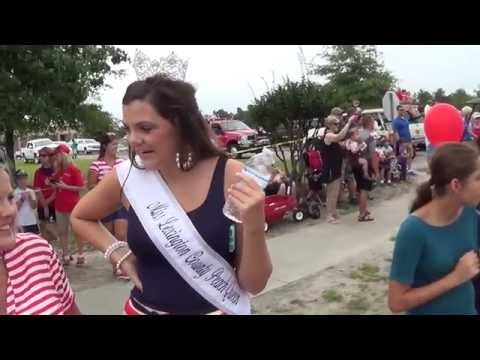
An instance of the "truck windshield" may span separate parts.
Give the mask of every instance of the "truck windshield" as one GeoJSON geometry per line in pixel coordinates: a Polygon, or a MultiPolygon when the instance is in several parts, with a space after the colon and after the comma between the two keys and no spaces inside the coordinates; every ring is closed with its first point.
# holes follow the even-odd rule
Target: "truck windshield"
{"type": "Polygon", "coordinates": [[[47,140],[43,140],[45,141],[40,141],[35,144],[35,147],[41,147],[52,144],[54,142],[47,140]]]}
{"type": "Polygon", "coordinates": [[[233,121],[226,121],[222,126],[224,131],[229,131],[246,130],[250,130],[250,128],[244,123],[240,121],[236,120],[231,120],[233,121]]]}

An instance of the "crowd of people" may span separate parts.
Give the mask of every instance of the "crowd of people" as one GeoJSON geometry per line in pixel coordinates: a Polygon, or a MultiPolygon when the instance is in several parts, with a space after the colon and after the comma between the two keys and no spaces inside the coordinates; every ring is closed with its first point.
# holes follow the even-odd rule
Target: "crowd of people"
{"type": "Polygon", "coordinates": [[[337,206],[343,199],[344,188],[348,191],[350,203],[358,204],[359,208],[358,222],[364,222],[373,221],[374,219],[368,208],[369,193],[375,185],[392,185],[394,180],[406,181],[408,176],[417,175],[411,168],[414,151],[409,125],[409,116],[403,105],[397,106],[398,116],[392,121],[392,132],[387,135],[379,135],[377,122],[371,115],[363,114],[357,99],[349,112],[345,112],[339,107],[332,108],[330,115],[324,120],[325,132],[316,138],[311,139],[304,156],[306,164],[310,193],[322,191],[322,184],[326,184],[326,195],[327,223],[336,224],[340,223],[337,211],[337,206]],[[321,162],[313,162],[309,160],[317,152],[316,158],[320,158],[321,162]],[[393,170],[398,168],[398,180],[394,175],[393,170]]]}
{"type": "MultiPolygon", "coordinates": [[[[21,170],[13,174],[0,167],[0,314],[81,314],[64,269],[75,260],[77,266],[85,265],[84,246],[89,243],[102,252],[115,277],[132,280],[133,288],[124,305],[124,313],[129,315],[196,314],[250,314],[250,295],[259,293],[264,289],[272,273],[272,265],[264,233],[264,200],[269,194],[294,192],[295,188],[280,171],[273,172],[266,190],[242,172],[245,165],[229,157],[216,146],[211,133],[199,110],[193,86],[185,82],[158,75],[130,84],[123,98],[123,120],[129,144],[129,160],[117,159],[117,140],[113,134],[105,134],[100,140],[101,146],[98,159],[92,162],[85,179],[79,168],[74,165],[70,148],[64,145],[39,150],[40,166],[35,172],[32,189],[27,186],[29,176],[21,170]],[[223,215],[226,200],[238,210],[239,222],[233,222],[223,215]],[[57,254],[45,237],[57,239],[61,246],[61,257],[57,254]],[[77,249],[74,258],[69,239],[75,237],[77,249]],[[12,190],[10,176],[15,177],[16,189],[12,190]]],[[[480,164],[478,148],[469,144],[447,144],[430,150],[430,180],[420,186],[410,214],[400,227],[394,250],[388,297],[391,311],[406,311],[410,314],[477,314],[475,277],[480,273],[478,224],[480,215],[474,209],[480,202],[480,164]]],[[[392,121],[392,133],[387,136],[378,136],[375,119],[361,110],[359,101],[354,101],[351,109],[345,112],[336,106],[325,120],[325,132],[308,144],[304,156],[310,190],[307,197],[316,196],[325,188],[328,224],[339,224],[337,209],[344,187],[359,207],[358,222],[374,221],[368,207],[368,195],[375,184],[390,185],[393,181],[393,168],[400,164],[400,181],[416,175],[411,166],[414,153],[408,113],[402,104],[397,108],[398,116],[392,121]]],[[[476,140],[480,131],[480,115],[464,107],[465,141],[476,140]]],[[[264,155],[274,156],[266,150],[264,155]]]]}

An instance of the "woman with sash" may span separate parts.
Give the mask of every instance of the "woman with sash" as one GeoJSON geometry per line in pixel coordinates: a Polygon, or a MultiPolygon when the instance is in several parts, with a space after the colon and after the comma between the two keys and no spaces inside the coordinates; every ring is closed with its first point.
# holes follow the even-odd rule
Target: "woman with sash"
{"type": "Polygon", "coordinates": [[[264,289],[273,270],[264,235],[264,193],[256,182],[242,174],[243,164],[225,156],[210,139],[208,129],[198,107],[193,86],[185,82],[157,75],[129,85],[123,99],[123,119],[130,147],[130,160],[116,166],[98,185],[82,198],[72,214],[72,226],[79,236],[103,252],[107,261],[127,273],[135,285],[124,307],[125,314],[250,314],[249,294],[256,294],[264,289]],[[116,209],[123,204],[128,210],[128,222],[127,243],[118,241],[98,222],[116,209]],[[238,209],[241,223],[235,224],[223,215],[223,206],[227,199],[238,209]]]}

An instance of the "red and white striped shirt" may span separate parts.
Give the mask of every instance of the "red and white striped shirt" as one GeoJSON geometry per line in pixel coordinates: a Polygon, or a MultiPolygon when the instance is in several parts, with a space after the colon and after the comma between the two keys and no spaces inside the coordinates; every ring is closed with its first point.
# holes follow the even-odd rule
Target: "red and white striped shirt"
{"type": "MultiPolygon", "coordinates": [[[[106,161],[102,160],[96,160],[91,163],[90,167],[90,171],[94,173],[96,175],[97,179],[98,182],[102,180],[105,175],[110,172],[113,168],[113,167],[109,165],[106,161]]],[[[119,164],[124,160],[118,158],[115,162],[114,166],[118,165],[119,164]]]]}
{"type": "Polygon", "coordinates": [[[7,291],[6,312],[10,315],[61,315],[68,311],[74,303],[74,295],[62,266],[54,250],[46,240],[32,233],[17,233],[16,238],[16,245],[14,249],[6,252],[3,257],[7,272],[7,291]]]}

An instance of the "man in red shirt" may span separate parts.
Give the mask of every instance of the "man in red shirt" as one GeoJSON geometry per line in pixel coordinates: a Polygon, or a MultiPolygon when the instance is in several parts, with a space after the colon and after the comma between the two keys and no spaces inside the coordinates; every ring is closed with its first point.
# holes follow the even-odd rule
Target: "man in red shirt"
{"type": "Polygon", "coordinates": [[[39,157],[41,165],[34,173],[33,187],[34,187],[38,201],[38,205],[37,209],[41,232],[44,238],[51,240],[58,238],[58,235],[55,224],[56,220],[55,205],[55,200],[56,190],[47,185],[47,184],[54,174],[54,168],[53,166],[55,153],[53,149],[46,147],[39,150],[39,157]]]}
{"type": "MultiPolygon", "coordinates": [[[[56,163],[57,171],[54,176],[49,182],[49,185],[57,190],[55,202],[55,209],[56,213],[58,230],[63,252],[63,261],[64,265],[68,265],[73,258],[69,255],[68,246],[69,236],[71,232],[70,221],[70,215],[76,205],[80,199],[80,193],[84,187],[84,180],[80,170],[73,164],[69,155],[70,149],[66,146],[62,144],[56,148],[56,163]]],[[[77,237],[77,245],[78,249],[77,258],[77,265],[82,265],[86,262],[83,252],[84,243],[77,237]]]]}

